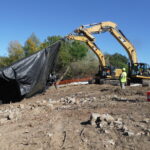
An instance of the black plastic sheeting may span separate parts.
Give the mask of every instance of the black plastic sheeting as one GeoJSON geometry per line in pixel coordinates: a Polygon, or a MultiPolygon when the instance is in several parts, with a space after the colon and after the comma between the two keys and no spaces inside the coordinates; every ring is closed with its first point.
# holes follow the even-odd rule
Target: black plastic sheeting
{"type": "Polygon", "coordinates": [[[8,67],[4,68],[0,70],[0,100],[4,103],[14,102],[19,101],[23,98],[26,97],[30,97],[36,94],[36,93],[40,93],[44,91],[46,87],[47,82],[49,75],[53,70],[55,66],[57,55],[59,51],[61,43],[61,41],[58,41],[52,45],[34,54],[19,61],[8,67]]]}

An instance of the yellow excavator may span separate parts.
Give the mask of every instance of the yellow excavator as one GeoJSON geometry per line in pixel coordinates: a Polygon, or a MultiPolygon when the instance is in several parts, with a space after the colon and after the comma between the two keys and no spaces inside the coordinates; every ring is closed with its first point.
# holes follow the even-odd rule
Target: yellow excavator
{"type": "Polygon", "coordinates": [[[100,66],[99,75],[100,79],[112,79],[119,77],[120,73],[121,73],[120,69],[118,69],[114,71],[110,71],[111,70],[110,67],[106,66],[105,60],[104,56],[102,52],[95,43],[95,36],[94,38],[93,34],[98,34],[102,33],[107,32],[111,33],[117,40],[125,49],[128,54],[130,61],[129,65],[128,66],[128,83],[138,83],[149,84],[150,86],[150,68],[148,64],[144,63],[139,63],[137,59],[137,56],[136,51],[134,47],[130,41],[126,38],[122,31],[118,29],[117,24],[114,23],[109,21],[110,22],[103,22],[94,24],[84,25],[81,26],[74,31],[74,34],[70,34],[66,36],[67,39],[72,40],[77,40],[85,42],[98,57],[100,64],[101,68],[100,66]],[[112,73],[110,73],[107,75],[108,70],[112,73]]]}
{"type": "Polygon", "coordinates": [[[86,43],[89,47],[96,55],[99,61],[99,70],[97,74],[95,76],[91,82],[102,83],[110,83],[111,81],[111,84],[116,84],[120,83],[118,81],[120,75],[122,71],[121,69],[117,69],[111,66],[106,66],[106,63],[104,55],[102,52],[95,43],[95,37],[91,36],[93,35],[90,35],[94,33],[90,33],[83,30],[84,31],[80,31],[81,28],[86,26],[82,26],[80,27],[73,32],[75,33],[67,35],[66,38],[70,40],[76,40],[81,41],[86,43]]]}

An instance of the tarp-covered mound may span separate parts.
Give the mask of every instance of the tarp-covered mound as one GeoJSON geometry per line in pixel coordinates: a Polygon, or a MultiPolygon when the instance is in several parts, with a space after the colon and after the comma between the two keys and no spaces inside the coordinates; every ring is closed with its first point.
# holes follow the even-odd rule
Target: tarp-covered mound
{"type": "Polygon", "coordinates": [[[3,103],[7,103],[11,101],[18,101],[22,99],[24,97],[28,97],[32,96],[37,93],[43,92],[45,89],[49,74],[52,72],[55,64],[57,55],[60,48],[61,42],[59,41],[48,47],[34,54],[19,61],[8,67],[4,68],[0,70],[0,99],[3,103]]]}

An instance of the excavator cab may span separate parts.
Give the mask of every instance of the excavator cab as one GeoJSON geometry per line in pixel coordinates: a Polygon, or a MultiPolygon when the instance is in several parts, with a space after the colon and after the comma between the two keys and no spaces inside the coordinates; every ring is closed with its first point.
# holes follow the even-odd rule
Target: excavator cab
{"type": "Polygon", "coordinates": [[[150,66],[148,64],[144,63],[136,63],[132,64],[130,71],[131,69],[131,75],[140,76],[145,76],[150,77],[150,66]]]}
{"type": "Polygon", "coordinates": [[[119,69],[112,66],[107,66],[103,67],[100,67],[98,73],[96,74],[94,80],[95,78],[95,82],[93,83],[102,84],[108,84],[117,85],[119,84],[119,80],[118,80],[120,76],[121,72],[122,74],[122,69],[119,69]]]}
{"type": "Polygon", "coordinates": [[[105,66],[103,67],[99,65],[99,70],[97,74],[95,76],[99,77],[100,78],[107,78],[113,74],[113,67],[111,66],[105,66]]]}
{"type": "Polygon", "coordinates": [[[106,66],[108,67],[104,67],[101,72],[102,73],[101,78],[115,79],[119,79],[120,74],[122,73],[122,69],[119,69],[115,67],[111,66],[106,66]]]}
{"type": "Polygon", "coordinates": [[[150,75],[150,66],[148,64],[144,63],[132,63],[134,64],[129,64],[129,67],[128,74],[130,81],[129,79],[129,84],[132,83],[140,83],[142,84],[146,82],[146,84],[149,84],[150,82],[149,83],[150,75]]]}

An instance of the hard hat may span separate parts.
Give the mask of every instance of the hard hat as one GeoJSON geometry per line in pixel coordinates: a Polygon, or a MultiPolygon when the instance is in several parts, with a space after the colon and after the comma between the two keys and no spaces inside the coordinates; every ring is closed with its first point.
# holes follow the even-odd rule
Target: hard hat
{"type": "Polygon", "coordinates": [[[135,64],[134,62],[134,66],[137,66],[136,62],[135,64]]]}
{"type": "Polygon", "coordinates": [[[127,69],[123,68],[122,67],[122,71],[125,71],[127,69]]]}

